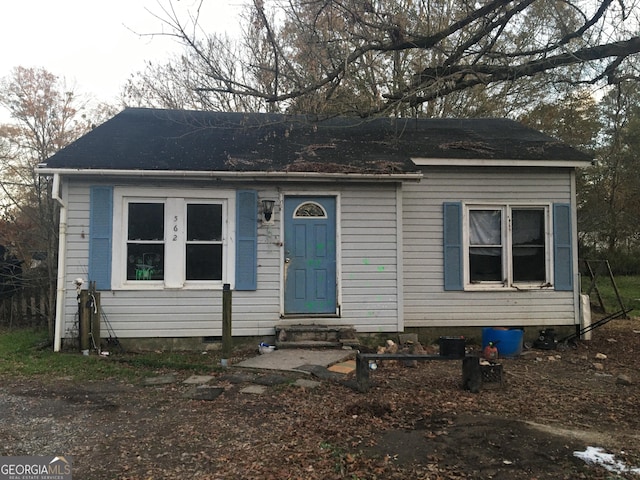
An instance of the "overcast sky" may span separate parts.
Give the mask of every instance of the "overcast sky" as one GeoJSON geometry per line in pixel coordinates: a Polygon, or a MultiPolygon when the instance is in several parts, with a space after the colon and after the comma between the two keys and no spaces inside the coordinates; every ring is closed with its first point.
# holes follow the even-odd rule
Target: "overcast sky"
{"type": "MultiPolygon", "coordinates": [[[[43,67],[53,74],[66,79],[68,84],[75,87],[76,93],[91,95],[102,101],[114,103],[120,89],[131,73],[143,68],[145,60],[161,61],[182,50],[176,41],[163,36],[147,37],[138,35],[134,32],[142,34],[157,33],[168,28],[149,11],[162,16],[162,6],[169,6],[169,0],[3,0],[0,9],[0,78],[9,75],[14,67],[43,67]]],[[[210,32],[228,32],[233,35],[237,22],[235,18],[244,0],[205,0],[200,23],[210,32]]],[[[175,6],[184,9],[198,4],[197,0],[173,0],[175,6]]],[[[183,18],[188,18],[182,9],[183,18]]]]}

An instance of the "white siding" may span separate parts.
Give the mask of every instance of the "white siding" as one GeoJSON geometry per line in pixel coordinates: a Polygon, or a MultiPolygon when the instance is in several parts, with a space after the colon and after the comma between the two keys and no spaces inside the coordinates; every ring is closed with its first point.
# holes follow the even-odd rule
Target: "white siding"
{"type": "Polygon", "coordinates": [[[343,322],[355,326],[359,331],[370,332],[398,331],[398,265],[396,249],[398,235],[396,189],[395,185],[384,185],[380,187],[355,186],[341,191],[341,205],[342,305],[343,322]]]}
{"type": "MultiPolygon", "coordinates": [[[[361,331],[398,331],[398,291],[396,186],[390,183],[379,186],[349,185],[338,187],[332,185],[314,186],[314,191],[330,190],[339,196],[339,261],[339,294],[342,317],[317,322],[354,325],[361,331]]],[[[189,337],[221,335],[222,291],[218,289],[202,290],[121,290],[101,292],[101,302],[105,317],[102,328],[105,335],[111,330],[120,338],[150,337],[189,337]]],[[[254,291],[233,291],[233,336],[272,334],[281,314],[281,273],[282,259],[280,207],[276,206],[273,224],[258,224],[258,289],[254,291]]],[[[98,182],[72,180],[66,190],[68,216],[65,312],[62,336],[67,338],[77,335],[77,304],[73,279],[80,277],[87,281],[89,238],[89,186],[98,182]]],[[[257,186],[246,185],[227,185],[223,188],[256,188],[260,198],[278,198],[279,191],[268,185],[257,186]]],[[[177,185],[183,188],[203,188],[201,183],[177,185]]],[[[280,192],[288,193],[284,187],[280,192]]]]}
{"type": "MultiPolygon", "coordinates": [[[[341,317],[307,320],[319,323],[354,325],[360,332],[393,332],[408,327],[431,326],[497,326],[574,324],[576,316],[575,292],[557,292],[552,290],[451,292],[443,289],[442,203],[449,201],[504,203],[515,202],[550,203],[554,202],[573,203],[571,171],[546,169],[464,168],[425,168],[422,182],[404,184],[399,197],[396,184],[299,184],[271,185],[227,184],[223,188],[255,188],[260,198],[282,199],[286,194],[335,194],[338,198],[338,295],[341,317]]],[[[104,333],[113,330],[118,337],[192,337],[221,335],[222,293],[219,289],[204,290],[122,290],[101,292],[101,300],[106,320],[102,326],[104,333]]],[[[282,322],[282,222],[280,205],[276,205],[273,224],[258,224],[258,290],[233,292],[233,335],[272,335],[275,325],[282,322]]],[[[77,305],[73,279],[81,277],[87,280],[89,226],[89,183],[74,180],[65,191],[68,216],[64,337],[74,336],[77,329],[77,305]]],[[[204,188],[202,183],[176,185],[183,188],[204,188]]],[[[305,319],[284,319],[293,324],[305,319]]]]}
{"type": "Polygon", "coordinates": [[[405,327],[432,326],[526,326],[574,324],[576,307],[574,292],[558,292],[551,290],[519,291],[444,291],[443,262],[443,202],[467,202],[510,203],[517,202],[547,203],[556,202],[572,203],[571,170],[483,168],[440,168],[424,168],[424,179],[418,184],[407,184],[403,187],[404,309],[405,327]]]}

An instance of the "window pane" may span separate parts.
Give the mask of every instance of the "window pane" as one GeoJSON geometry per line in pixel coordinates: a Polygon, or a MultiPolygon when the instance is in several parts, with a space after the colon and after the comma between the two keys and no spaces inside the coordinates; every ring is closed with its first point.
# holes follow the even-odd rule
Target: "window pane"
{"type": "Polygon", "coordinates": [[[164,276],[164,244],[147,244],[129,243],[127,246],[127,280],[163,280],[164,276]]]}
{"type": "Polygon", "coordinates": [[[512,228],[513,278],[514,282],[546,282],[545,260],[546,256],[544,223],[544,209],[513,209],[512,214],[512,228]]]}
{"type": "Polygon", "coordinates": [[[469,223],[470,245],[491,245],[496,246],[502,244],[501,239],[501,210],[471,210],[469,213],[469,223]]]}
{"type": "Polygon", "coordinates": [[[186,280],[222,280],[222,244],[190,244],[186,246],[186,280]]]}
{"type": "Polygon", "coordinates": [[[129,203],[128,208],[128,240],[164,240],[164,203],[129,203]]]}
{"type": "Polygon", "coordinates": [[[469,250],[469,260],[470,282],[494,281],[497,282],[503,281],[502,256],[502,248],[486,248],[488,247],[477,248],[471,247],[469,250]]]}
{"type": "Polygon", "coordinates": [[[323,208],[319,205],[313,202],[308,202],[302,204],[298,206],[294,214],[294,218],[305,217],[326,217],[326,214],[323,208]]]}
{"type": "Polygon", "coordinates": [[[220,241],[222,237],[222,204],[187,204],[187,241],[220,241]]]}
{"type": "Polygon", "coordinates": [[[546,281],[545,260],[545,251],[544,247],[521,247],[513,248],[513,278],[514,282],[540,282],[542,283],[546,281]]]}
{"type": "Polygon", "coordinates": [[[544,210],[535,210],[531,209],[519,210],[514,209],[512,212],[512,226],[513,246],[526,245],[533,245],[540,246],[544,245],[544,210]]]}

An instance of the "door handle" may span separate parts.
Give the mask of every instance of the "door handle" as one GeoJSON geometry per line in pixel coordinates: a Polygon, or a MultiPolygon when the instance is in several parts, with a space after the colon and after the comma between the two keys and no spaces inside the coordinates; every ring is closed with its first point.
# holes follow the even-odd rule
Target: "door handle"
{"type": "Polygon", "coordinates": [[[291,259],[287,257],[286,259],[285,257],[285,263],[290,263],[291,259]]]}

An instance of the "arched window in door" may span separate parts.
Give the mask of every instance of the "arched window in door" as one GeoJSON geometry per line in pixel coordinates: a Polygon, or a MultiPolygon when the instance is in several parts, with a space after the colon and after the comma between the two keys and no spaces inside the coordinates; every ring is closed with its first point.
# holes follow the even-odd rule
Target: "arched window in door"
{"type": "Polygon", "coordinates": [[[304,202],[295,209],[293,217],[296,218],[322,217],[327,217],[327,214],[325,210],[320,204],[313,202],[304,202]]]}

